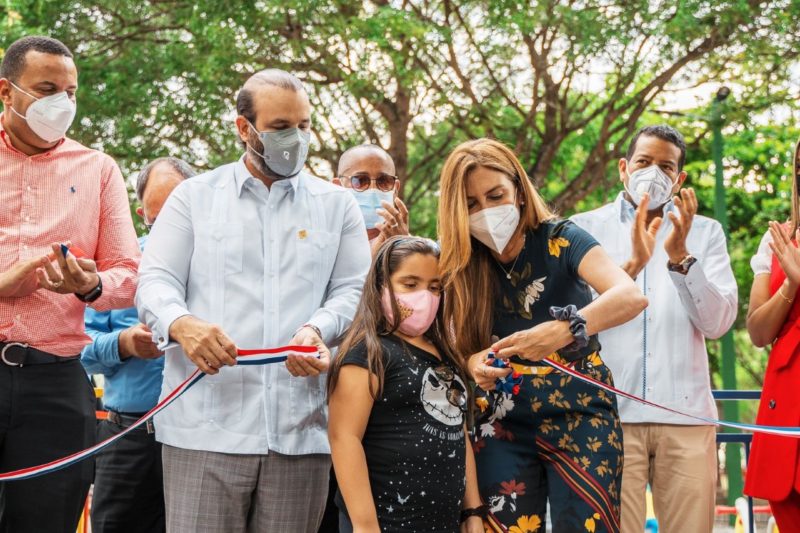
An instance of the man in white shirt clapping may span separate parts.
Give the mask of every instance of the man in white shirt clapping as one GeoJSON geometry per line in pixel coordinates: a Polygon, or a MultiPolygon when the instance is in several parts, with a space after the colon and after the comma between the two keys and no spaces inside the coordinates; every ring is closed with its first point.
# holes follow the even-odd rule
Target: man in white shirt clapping
{"type": "MultiPolygon", "coordinates": [[[[634,278],[651,305],[636,319],[600,334],[604,360],[612,370],[619,389],[674,409],[702,417],[717,418],[717,412],[711,393],[706,338],[717,339],[731,327],[737,314],[737,287],[728,256],[724,232],[717,221],[696,214],[697,202],[693,188],[683,188],[686,145],[681,135],[669,126],[648,126],[637,132],[624,159],[619,160],[619,170],[624,189],[614,202],[593,211],[572,216],[572,220],[593,235],[605,249],[634,278]]],[[[623,533],[640,533],[644,526],[646,484],[651,484],[657,518],[664,531],[711,532],[713,525],[717,469],[715,427],[618,397],[624,436],[624,460],[621,519],[623,533]]]]}

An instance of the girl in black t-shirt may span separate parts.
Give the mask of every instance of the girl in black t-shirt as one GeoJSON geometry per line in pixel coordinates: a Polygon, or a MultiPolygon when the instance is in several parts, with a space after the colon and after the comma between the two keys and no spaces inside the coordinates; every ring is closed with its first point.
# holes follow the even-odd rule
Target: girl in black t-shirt
{"type": "Polygon", "coordinates": [[[340,532],[405,532],[418,531],[483,533],[473,455],[465,430],[465,416],[468,404],[466,380],[455,358],[442,321],[442,285],[438,269],[439,248],[433,241],[416,237],[395,237],[384,243],[376,253],[355,318],[329,373],[329,434],[333,463],[339,488],[336,498],[340,511],[340,532]]]}
{"type": "Polygon", "coordinates": [[[595,333],[633,319],[645,306],[647,301],[630,278],[608,256],[591,236],[568,221],[559,220],[547,208],[512,151],[497,141],[482,139],[461,144],[448,158],[442,170],[438,229],[442,246],[441,266],[448,293],[445,320],[454,325],[457,354],[469,354],[466,367],[480,388],[476,395],[477,416],[474,443],[479,489],[492,514],[512,532],[544,531],[546,505],[549,499],[554,532],[618,532],[619,526],[620,487],[622,468],[622,435],[614,395],[558,372],[539,362],[547,356],[595,379],[612,384],[611,374],[601,359],[595,333]],[[496,389],[496,379],[512,371],[491,366],[489,353],[506,361],[522,377],[516,393],[496,389]],[[600,295],[593,301],[590,286],[600,295]]]}

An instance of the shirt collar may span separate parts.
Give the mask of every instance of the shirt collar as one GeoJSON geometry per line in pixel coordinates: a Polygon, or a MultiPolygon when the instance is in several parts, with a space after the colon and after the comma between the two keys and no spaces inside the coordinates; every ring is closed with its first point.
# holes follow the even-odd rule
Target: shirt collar
{"type": "MultiPolygon", "coordinates": [[[[625,223],[633,221],[635,214],[635,208],[632,203],[625,198],[625,192],[623,189],[618,195],[615,201],[615,205],[618,213],[620,222],[625,223]]],[[[671,198],[662,208],[662,218],[665,222],[669,221],[667,214],[675,209],[673,200],[671,198]]]]}
{"type": "Polygon", "coordinates": [[[61,139],[56,145],[44,152],[30,156],[20,151],[14,147],[8,134],[4,127],[4,123],[5,113],[0,113],[0,140],[6,148],[16,153],[25,157],[35,158],[48,157],[57,151],[66,142],[66,137],[61,139]]]}
{"type": "MultiPolygon", "coordinates": [[[[240,196],[245,185],[249,180],[258,180],[250,172],[245,164],[246,154],[241,156],[234,169],[234,179],[237,190],[237,195],[240,196]]],[[[300,187],[302,171],[294,177],[274,182],[271,188],[285,188],[295,194],[300,187]]]]}

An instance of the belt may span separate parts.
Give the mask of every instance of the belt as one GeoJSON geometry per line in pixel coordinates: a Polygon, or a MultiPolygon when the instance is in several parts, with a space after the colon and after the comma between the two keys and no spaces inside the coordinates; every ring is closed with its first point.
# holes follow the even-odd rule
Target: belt
{"type": "MultiPolygon", "coordinates": [[[[124,428],[130,427],[147,413],[137,414],[127,414],[109,410],[107,413],[107,421],[124,428]]],[[[138,429],[146,429],[148,434],[152,434],[155,432],[152,419],[149,419],[144,426],[142,426],[138,429]]]]}
{"type": "Polygon", "coordinates": [[[70,356],[58,356],[33,348],[26,344],[18,342],[0,342],[0,359],[4,364],[14,367],[20,367],[28,365],[33,365],[63,363],[79,359],[80,355],[70,356]]]}

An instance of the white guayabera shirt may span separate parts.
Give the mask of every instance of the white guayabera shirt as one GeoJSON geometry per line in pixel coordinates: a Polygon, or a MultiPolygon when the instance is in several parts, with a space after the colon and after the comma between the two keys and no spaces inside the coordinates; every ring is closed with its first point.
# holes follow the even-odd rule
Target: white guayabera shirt
{"type": "MultiPolygon", "coordinates": [[[[640,315],[625,324],[600,333],[601,356],[612,371],[617,388],[646,399],[693,415],[716,418],[717,410],[711,394],[709,368],[705,340],[719,338],[732,326],[737,312],[738,290],[731,266],[723,230],[717,221],[703,216],[695,215],[687,241],[688,252],[697,259],[686,275],[668,271],[664,242],[673,227],[666,213],[675,208],[670,202],[664,206],[663,222],[656,237],[654,253],[645,269],[637,275],[636,283],[648,299],[649,305],[640,315]]],[[[591,212],[574,215],[571,219],[594,237],[617,264],[623,265],[631,256],[631,231],[634,220],[634,209],[621,192],[615,201],[591,212]]],[[[618,397],[621,420],[626,423],[656,423],[698,425],[702,422],[618,397]]]]}
{"type": "MultiPolygon", "coordinates": [[[[285,346],[299,327],[307,323],[317,326],[329,346],[344,333],[352,321],[370,263],[370,252],[362,216],[350,191],[302,173],[267,187],[249,173],[242,159],[181,183],[169,197],[151,233],[141,268],[136,300],[140,319],[151,328],[160,347],[167,348],[162,397],[184,380],[196,367],[174,342],[169,345],[168,330],[173,321],[187,313],[220,326],[240,349],[285,346]]],[[[217,375],[207,376],[155,419],[158,441],[181,448],[230,453],[264,454],[271,450],[284,454],[329,453],[325,399],[325,374],[318,377],[292,377],[283,364],[223,367],[217,375]]]]}

